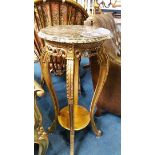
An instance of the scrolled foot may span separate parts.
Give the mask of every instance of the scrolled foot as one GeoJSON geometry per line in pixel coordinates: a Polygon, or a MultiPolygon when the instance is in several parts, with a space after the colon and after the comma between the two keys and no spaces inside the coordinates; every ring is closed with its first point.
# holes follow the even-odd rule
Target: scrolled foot
{"type": "Polygon", "coordinates": [[[96,136],[97,137],[98,137],[102,136],[103,132],[97,128],[94,120],[92,116],[91,118],[91,123],[92,129],[94,133],[96,136]]]}
{"type": "Polygon", "coordinates": [[[103,131],[99,130],[97,130],[96,134],[95,132],[96,136],[97,137],[101,137],[103,135],[103,131]]]}
{"type": "Polygon", "coordinates": [[[45,139],[41,139],[39,143],[39,150],[38,155],[45,155],[47,151],[49,142],[48,139],[49,138],[45,139]]]}

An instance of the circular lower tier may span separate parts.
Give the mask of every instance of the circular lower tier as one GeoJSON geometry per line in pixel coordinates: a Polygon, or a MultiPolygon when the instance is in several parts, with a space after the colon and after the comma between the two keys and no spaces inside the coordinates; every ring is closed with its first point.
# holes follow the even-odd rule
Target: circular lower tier
{"type": "MultiPolygon", "coordinates": [[[[88,110],[84,107],[79,105],[74,105],[74,130],[80,130],[84,128],[89,124],[90,120],[90,114],[88,110]]],[[[69,106],[64,107],[63,109],[61,109],[59,114],[58,119],[59,122],[62,127],[68,130],[70,130],[69,117],[69,106]]]]}

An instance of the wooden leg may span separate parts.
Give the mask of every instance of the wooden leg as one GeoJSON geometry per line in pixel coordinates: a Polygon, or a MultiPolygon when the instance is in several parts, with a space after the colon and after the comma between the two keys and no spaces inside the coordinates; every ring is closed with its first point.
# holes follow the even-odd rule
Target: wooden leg
{"type": "Polygon", "coordinates": [[[77,106],[78,102],[78,96],[80,84],[79,86],[80,82],[79,73],[79,62],[78,58],[75,57],[74,60],[74,73],[73,74],[74,78],[73,76],[74,80],[74,104],[76,104],[77,106]]]}
{"type": "Polygon", "coordinates": [[[78,90],[79,82],[78,84],[79,78],[79,60],[75,57],[74,56],[74,50],[73,48],[68,52],[67,59],[66,73],[67,91],[67,96],[69,108],[70,131],[70,155],[74,155],[74,131],[75,133],[74,128],[74,105],[78,104],[78,90]]]}
{"type": "Polygon", "coordinates": [[[52,84],[52,80],[50,76],[51,75],[49,69],[49,65],[48,58],[49,58],[48,54],[45,54],[44,57],[41,57],[41,67],[43,75],[43,79],[44,79],[49,91],[51,98],[53,102],[55,114],[55,116],[54,120],[52,124],[48,129],[48,133],[54,132],[52,131],[56,128],[56,124],[58,120],[58,115],[59,111],[58,100],[56,94],[54,90],[54,88],[52,84]]]}
{"type": "Polygon", "coordinates": [[[78,92],[80,96],[81,94],[81,81],[79,76],[78,85],[78,92]]]}
{"type": "Polygon", "coordinates": [[[48,137],[47,139],[43,139],[39,141],[39,150],[38,155],[45,155],[47,151],[49,142],[48,141],[48,137]]]}
{"type": "Polygon", "coordinates": [[[48,147],[49,142],[48,140],[48,136],[46,132],[45,132],[43,127],[42,124],[42,116],[40,111],[38,107],[37,108],[36,97],[36,93],[34,96],[34,119],[35,117],[34,121],[35,119],[34,132],[34,142],[37,144],[39,144],[39,151],[38,155],[45,155],[46,152],[48,147]]]}
{"type": "Polygon", "coordinates": [[[74,60],[72,59],[67,59],[67,70],[66,74],[67,78],[67,95],[69,107],[69,111],[70,127],[70,155],[74,155],[74,117],[73,119],[74,115],[74,91],[73,93],[74,87],[74,76],[73,78],[74,70],[74,60]]]}
{"type": "MultiPolygon", "coordinates": [[[[41,68],[41,81],[40,81],[42,88],[44,86],[45,82],[43,77],[43,73],[41,68]]],[[[40,67],[42,63],[41,60],[41,56],[39,60],[40,65],[40,67]]]]}
{"type": "Polygon", "coordinates": [[[41,74],[41,86],[43,87],[45,83],[42,72],[41,74]]]}
{"type": "Polygon", "coordinates": [[[79,71],[81,59],[80,57],[78,64],[78,68],[77,69],[79,73],[78,74],[78,81],[79,79],[78,88],[78,92],[80,96],[81,94],[81,86],[80,73],[80,69],[79,71]]]}
{"type": "Polygon", "coordinates": [[[109,62],[106,54],[102,52],[104,51],[103,50],[102,48],[100,54],[99,52],[98,58],[100,65],[100,69],[98,81],[96,86],[94,94],[92,100],[90,110],[90,116],[92,129],[93,131],[96,135],[97,136],[101,136],[102,134],[101,130],[98,130],[95,123],[94,118],[94,111],[96,104],[97,103],[101,92],[106,81],[109,69],[109,62]]]}

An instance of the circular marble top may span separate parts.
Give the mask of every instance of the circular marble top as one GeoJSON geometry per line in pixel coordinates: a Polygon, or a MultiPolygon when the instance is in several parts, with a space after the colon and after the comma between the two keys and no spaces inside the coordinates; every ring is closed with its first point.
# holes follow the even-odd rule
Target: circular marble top
{"type": "Polygon", "coordinates": [[[93,26],[75,25],[60,25],[56,26],[51,26],[41,29],[39,33],[38,32],[39,37],[40,37],[46,40],[51,41],[63,43],[89,43],[98,42],[106,39],[110,39],[112,36],[111,32],[107,29],[94,27],[93,26]]]}

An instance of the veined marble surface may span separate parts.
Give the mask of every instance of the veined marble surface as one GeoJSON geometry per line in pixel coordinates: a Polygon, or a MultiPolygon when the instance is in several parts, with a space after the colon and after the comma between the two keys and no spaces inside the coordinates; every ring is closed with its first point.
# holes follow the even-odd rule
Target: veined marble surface
{"type": "Polygon", "coordinates": [[[98,42],[106,39],[110,39],[112,36],[111,32],[107,29],[94,27],[93,26],[75,25],[60,25],[56,26],[51,26],[41,29],[39,33],[38,32],[39,37],[40,37],[46,40],[51,41],[63,43],[89,43],[98,42]]]}

